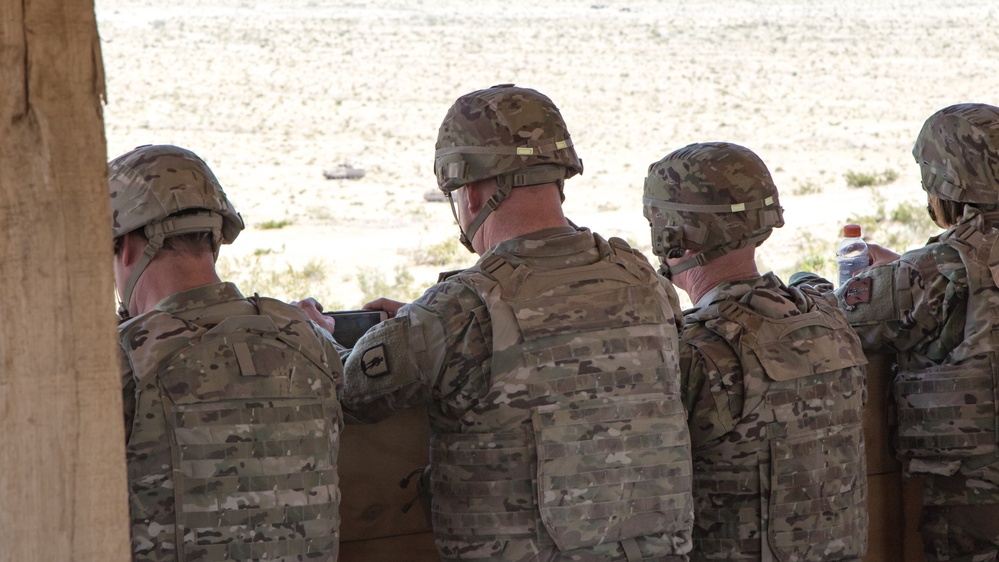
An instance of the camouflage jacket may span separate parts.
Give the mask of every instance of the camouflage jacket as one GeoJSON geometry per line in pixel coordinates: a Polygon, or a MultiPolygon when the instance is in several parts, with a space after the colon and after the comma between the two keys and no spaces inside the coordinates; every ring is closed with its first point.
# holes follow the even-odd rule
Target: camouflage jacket
{"type": "Polygon", "coordinates": [[[840,311],[822,299],[785,286],[771,273],[762,277],[720,284],[701,298],[695,307],[686,311],[680,358],[684,399],[690,415],[695,497],[694,559],[807,561],[860,560],[866,548],[866,471],[861,419],[865,391],[862,366],[867,362],[858,341],[840,311]]]}
{"type": "MultiPolygon", "coordinates": [[[[988,235],[999,223],[999,213],[984,214],[968,206],[960,223],[928,241],[926,246],[905,253],[895,262],[862,271],[832,294],[859,335],[865,348],[870,351],[889,350],[896,352],[899,375],[892,384],[902,418],[895,436],[897,451],[907,472],[929,475],[925,481],[924,502],[928,505],[980,503],[999,503],[999,465],[993,453],[964,462],[941,453],[938,460],[925,459],[925,447],[913,447],[913,436],[929,444],[934,430],[924,423],[912,423],[925,415],[909,409],[921,401],[932,407],[954,406],[981,409],[987,405],[976,394],[994,396],[995,375],[991,373],[974,374],[973,355],[997,352],[996,345],[967,352],[967,327],[996,320],[986,312],[989,305],[980,304],[982,313],[968,317],[973,281],[957,247],[962,237],[988,235]],[[954,396],[948,399],[940,382],[932,383],[937,389],[921,398],[910,396],[914,385],[924,386],[941,377],[951,385],[960,384],[973,385],[964,389],[953,388],[954,396]],[[955,370],[957,363],[965,367],[955,370]]],[[[814,275],[796,274],[796,282],[831,290],[829,283],[814,275]]],[[[983,429],[966,414],[960,414],[963,434],[979,433],[983,429]]],[[[978,290],[986,301],[994,299],[987,284],[978,290]]],[[[975,276],[989,275],[983,262],[975,276]]],[[[979,250],[982,242],[976,242],[969,247],[979,250]]],[[[968,446],[967,454],[979,453],[968,446]]]]}
{"type": "Polygon", "coordinates": [[[145,562],[160,562],[271,558],[307,554],[331,561],[338,557],[339,495],[336,461],[342,418],[336,394],[343,370],[329,334],[309,321],[300,309],[268,298],[245,299],[233,284],[219,283],[181,292],[164,299],[151,311],[119,325],[132,535],[133,560],[145,562]]]}
{"type": "MultiPolygon", "coordinates": [[[[646,260],[619,241],[609,243],[588,231],[561,227],[506,241],[487,252],[474,267],[444,279],[389,320],[372,329],[359,340],[348,359],[342,401],[347,418],[374,422],[401,408],[421,404],[430,405],[433,518],[441,559],[519,560],[530,552],[568,550],[593,560],[622,560],[626,554],[616,541],[629,539],[638,525],[656,524],[638,535],[637,548],[646,556],[680,556],[690,548],[689,459],[674,353],[678,302],[671,284],[657,276],[646,260]],[[595,502],[582,494],[591,484],[572,484],[578,463],[616,458],[593,450],[592,458],[580,459],[559,402],[567,400],[579,405],[593,402],[593,421],[573,422],[579,431],[598,433],[600,419],[615,433],[619,416],[634,417],[635,427],[654,426],[657,444],[642,452],[648,470],[642,489],[631,492],[648,517],[631,528],[582,529],[581,520],[593,522],[616,512],[583,515],[595,502]],[[567,487],[580,494],[580,500],[559,495],[567,487]],[[558,448],[545,449],[550,436],[558,435],[558,448]],[[679,457],[668,451],[679,446],[679,457]],[[641,284],[631,270],[646,279],[641,284]],[[551,462],[538,466],[551,453],[551,462]]],[[[615,451],[625,460],[636,440],[615,451]]],[[[607,496],[605,510],[615,503],[607,496]]]]}

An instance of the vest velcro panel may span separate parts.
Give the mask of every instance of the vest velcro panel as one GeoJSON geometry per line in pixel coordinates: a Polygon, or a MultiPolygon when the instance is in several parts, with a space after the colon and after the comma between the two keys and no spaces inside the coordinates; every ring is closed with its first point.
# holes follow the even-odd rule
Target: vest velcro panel
{"type": "Polygon", "coordinates": [[[906,458],[963,457],[994,453],[996,449],[996,395],[994,357],[990,352],[985,358],[958,365],[943,365],[919,371],[899,372],[893,385],[893,393],[898,405],[899,426],[895,441],[897,453],[906,458]]]}
{"type": "Polygon", "coordinates": [[[996,219],[977,214],[939,237],[939,241],[957,251],[966,270],[968,289],[963,340],[940,364],[923,369],[901,368],[893,383],[893,394],[898,406],[899,425],[895,439],[896,454],[903,459],[920,459],[942,464],[935,468],[950,471],[958,469],[947,465],[959,458],[966,466],[982,467],[996,462],[998,433],[997,426],[999,395],[999,364],[996,357],[999,345],[999,288],[996,284],[996,273],[999,269],[999,230],[989,225],[996,219]],[[982,457],[972,461],[969,457],[982,457]]]}
{"type": "Polygon", "coordinates": [[[554,545],[565,552],[641,537],[644,555],[664,556],[688,551],[691,519],[689,440],[685,413],[679,399],[676,340],[669,300],[652,269],[629,252],[618,252],[598,238],[603,259],[587,266],[558,269],[533,269],[523,264],[515,267],[496,256],[483,262],[481,270],[464,273],[463,281],[480,295],[489,311],[493,337],[490,384],[460,420],[464,432],[436,434],[432,446],[433,521],[439,547],[464,559],[497,557],[498,541],[525,539],[540,549],[554,545]]]}
{"type": "MultiPolygon", "coordinates": [[[[161,416],[163,436],[169,441],[173,514],[176,525],[177,561],[229,560],[334,559],[337,553],[339,492],[335,461],[339,439],[339,411],[335,397],[335,383],[324,363],[320,342],[301,339],[293,328],[281,331],[270,316],[237,316],[228,318],[163,359],[154,371],[161,412],[149,409],[153,402],[140,399],[139,415],[161,416]]],[[[150,436],[133,434],[133,440],[150,436]]]]}
{"type": "Polygon", "coordinates": [[[782,318],[765,317],[743,304],[729,301],[699,315],[708,331],[694,346],[702,353],[717,354],[713,359],[730,365],[735,357],[742,371],[744,394],[742,411],[723,440],[694,446],[694,485],[696,502],[695,559],[759,559],[763,552],[770,551],[779,562],[817,562],[861,558],[866,550],[866,469],[861,420],[865,392],[862,366],[866,361],[859,343],[840,312],[817,302],[813,311],[782,318]]]}
{"type": "Polygon", "coordinates": [[[672,455],[672,461],[663,462],[665,450],[685,451],[689,446],[689,435],[682,406],[659,395],[624,397],[581,403],[575,409],[564,409],[557,405],[538,407],[532,416],[538,455],[537,479],[541,518],[556,544],[564,550],[633,538],[634,527],[657,524],[661,532],[670,535],[682,529],[690,510],[690,465],[683,454],[672,455]]]}

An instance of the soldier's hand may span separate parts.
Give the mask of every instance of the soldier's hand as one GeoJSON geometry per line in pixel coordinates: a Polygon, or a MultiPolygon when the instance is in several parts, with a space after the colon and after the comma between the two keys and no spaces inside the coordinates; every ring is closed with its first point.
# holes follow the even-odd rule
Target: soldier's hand
{"type": "Polygon", "coordinates": [[[363,305],[362,309],[369,310],[375,310],[386,311],[388,318],[395,317],[400,308],[406,304],[401,302],[385,298],[380,298],[363,305]]]}
{"type": "Polygon", "coordinates": [[[291,304],[297,306],[302,309],[313,322],[327,330],[332,335],[335,328],[335,320],[331,317],[322,315],[323,306],[312,297],[299,301],[292,302],[291,304]]]}
{"type": "Polygon", "coordinates": [[[897,261],[900,257],[900,255],[876,244],[868,243],[868,249],[871,262],[870,267],[872,267],[889,264],[897,261]]]}

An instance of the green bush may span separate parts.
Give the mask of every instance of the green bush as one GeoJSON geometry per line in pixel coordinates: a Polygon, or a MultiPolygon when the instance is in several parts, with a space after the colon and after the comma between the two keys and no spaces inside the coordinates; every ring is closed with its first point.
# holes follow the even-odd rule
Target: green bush
{"type": "Polygon", "coordinates": [[[442,242],[425,247],[421,246],[407,252],[414,265],[422,265],[444,268],[464,266],[469,261],[472,255],[461,245],[457,237],[452,236],[442,242]]]}
{"type": "Polygon", "coordinates": [[[792,274],[799,271],[806,271],[818,274],[827,279],[834,279],[836,274],[835,259],[835,247],[825,240],[818,239],[812,234],[806,232],[795,242],[798,258],[789,272],[780,272],[781,278],[786,280],[792,274]]]}
{"type": "Polygon", "coordinates": [[[385,274],[381,269],[373,267],[358,268],[357,281],[362,293],[362,304],[383,297],[403,302],[411,302],[422,294],[422,288],[415,286],[413,275],[403,266],[399,265],[395,269],[393,282],[388,282],[385,278],[385,274]]]}
{"type": "Polygon", "coordinates": [[[822,187],[811,180],[809,180],[799,184],[797,187],[792,190],[792,194],[799,196],[822,193],[822,187]]]}
{"type": "Polygon", "coordinates": [[[898,173],[891,169],[887,169],[882,172],[858,172],[850,170],[844,176],[846,182],[849,187],[856,188],[885,185],[892,183],[898,178],[898,173]]]}
{"type": "Polygon", "coordinates": [[[332,298],[335,293],[331,291],[327,283],[325,264],[320,260],[311,260],[299,269],[287,263],[279,264],[263,258],[268,255],[255,253],[241,258],[220,257],[217,266],[217,271],[222,279],[234,282],[246,296],[255,293],[285,301],[296,301],[308,297],[316,298],[328,310],[342,309],[344,304],[332,298]]]}
{"type": "Polygon", "coordinates": [[[865,239],[901,253],[906,249],[924,244],[927,238],[939,232],[939,228],[930,218],[923,204],[911,201],[904,201],[888,211],[884,197],[877,192],[874,197],[875,211],[871,214],[851,216],[847,222],[860,225],[865,239]]]}
{"type": "Polygon", "coordinates": [[[292,224],[292,222],[288,220],[270,220],[261,223],[257,223],[256,227],[263,230],[277,229],[281,229],[292,224]]]}

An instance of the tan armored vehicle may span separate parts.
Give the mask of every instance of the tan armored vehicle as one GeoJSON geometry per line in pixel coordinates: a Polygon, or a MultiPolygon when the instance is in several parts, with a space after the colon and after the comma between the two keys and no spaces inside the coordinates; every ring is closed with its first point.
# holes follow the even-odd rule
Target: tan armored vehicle
{"type": "Polygon", "coordinates": [[[326,179],[333,180],[342,179],[355,180],[364,177],[366,172],[364,168],[355,166],[346,162],[332,168],[323,170],[323,174],[326,179]]]}

